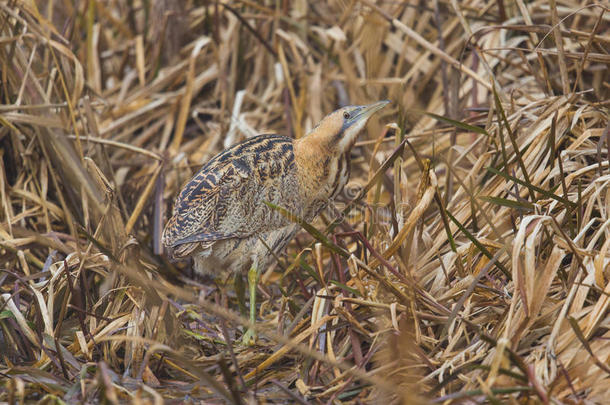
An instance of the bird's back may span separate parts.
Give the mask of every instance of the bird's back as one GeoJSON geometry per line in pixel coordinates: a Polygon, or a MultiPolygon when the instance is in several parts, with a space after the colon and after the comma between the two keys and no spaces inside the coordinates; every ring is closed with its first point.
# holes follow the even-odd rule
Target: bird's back
{"type": "Polygon", "coordinates": [[[198,173],[185,185],[176,200],[172,217],[166,226],[163,236],[163,243],[178,257],[188,255],[197,245],[210,246],[216,241],[234,238],[244,238],[281,228],[289,224],[289,221],[267,206],[264,202],[271,202],[298,213],[302,208],[292,139],[278,135],[260,135],[235,145],[216,156],[200,169],[198,173]]]}

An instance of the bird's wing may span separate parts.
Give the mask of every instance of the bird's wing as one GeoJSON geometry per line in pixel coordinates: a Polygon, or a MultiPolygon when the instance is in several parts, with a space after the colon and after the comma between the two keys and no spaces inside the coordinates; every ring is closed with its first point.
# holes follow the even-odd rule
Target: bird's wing
{"type": "Polygon", "coordinates": [[[185,186],[176,200],[173,215],[166,226],[163,236],[163,243],[169,247],[196,242],[210,242],[231,238],[244,238],[285,225],[281,221],[268,219],[270,209],[263,203],[264,201],[277,202],[286,186],[286,176],[294,176],[294,158],[291,139],[279,136],[258,136],[237,145],[218,155],[202,168],[185,186]]]}

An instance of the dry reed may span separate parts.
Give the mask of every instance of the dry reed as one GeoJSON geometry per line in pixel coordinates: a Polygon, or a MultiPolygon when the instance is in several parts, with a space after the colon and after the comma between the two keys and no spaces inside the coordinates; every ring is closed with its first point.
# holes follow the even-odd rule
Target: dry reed
{"type": "Polygon", "coordinates": [[[191,401],[242,403],[432,403],[603,403],[610,399],[610,228],[610,128],[608,119],[610,18],[608,2],[544,1],[313,1],[40,1],[4,0],[0,2],[0,154],[0,257],[0,348],[1,401],[152,403],[191,401]],[[179,188],[202,163],[227,146],[257,133],[276,132],[300,138],[337,105],[370,102],[390,98],[394,104],[370,124],[354,153],[352,182],[330,211],[304,230],[262,278],[258,345],[248,348],[233,345],[246,321],[236,313],[239,301],[223,279],[210,284],[188,278],[189,263],[169,263],[162,253],[160,234],[179,188]]]}

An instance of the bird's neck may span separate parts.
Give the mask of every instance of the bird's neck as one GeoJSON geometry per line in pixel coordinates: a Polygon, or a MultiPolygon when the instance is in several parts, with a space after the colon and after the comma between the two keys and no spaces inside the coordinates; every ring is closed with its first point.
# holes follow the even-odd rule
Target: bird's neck
{"type": "Polygon", "coordinates": [[[294,147],[295,151],[295,158],[298,169],[303,190],[305,190],[305,198],[312,199],[321,199],[326,200],[332,198],[343,188],[349,176],[349,156],[345,154],[338,154],[310,134],[295,141],[294,147]]]}
{"type": "Polygon", "coordinates": [[[304,176],[313,180],[321,181],[324,176],[324,169],[333,157],[333,153],[327,148],[325,144],[315,137],[314,134],[310,134],[294,141],[294,152],[297,164],[303,172],[304,176]]]}

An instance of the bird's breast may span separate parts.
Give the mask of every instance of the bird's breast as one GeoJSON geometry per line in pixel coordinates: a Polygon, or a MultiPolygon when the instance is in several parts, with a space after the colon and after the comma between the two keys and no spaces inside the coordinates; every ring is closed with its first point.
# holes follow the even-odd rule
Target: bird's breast
{"type": "Polygon", "coordinates": [[[302,162],[299,166],[299,174],[305,212],[302,216],[307,222],[316,217],[329,203],[334,198],[339,194],[348,181],[350,173],[349,155],[345,154],[337,157],[310,156],[310,158],[302,162]]]}
{"type": "Polygon", "coordinates": [[[335,170],[329,174],[329,182],[331,185],[330,190],[330,197],[335,198],[342,190],[349,180],[350,172],[350,164],[349,151],[348,153],[341,155],[337,162],[335,166],[335,170]]]}

